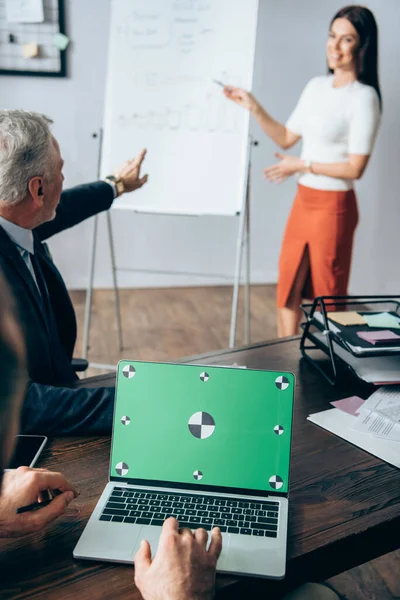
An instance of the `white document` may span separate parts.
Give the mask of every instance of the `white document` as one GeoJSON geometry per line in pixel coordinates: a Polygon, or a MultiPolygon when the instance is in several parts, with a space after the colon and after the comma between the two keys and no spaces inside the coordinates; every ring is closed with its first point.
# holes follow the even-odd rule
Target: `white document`
{"type": "Polygon", "coordinates": [[[44,21],[43,0],[6,0],[6,19],[8,22],[21,23],[40,23],[44,21]]]}
{"type": "Polygon", "coordinates": [[[371,395],[365,402],[362,408],[369,411],[376,410],[381,412],[393,408],[400,407],[400,385],[393,385],[389,386],[382,386],[371,395]]]}
{"type": "Polygon", "coordinates": [[[363,405],[360,409],[359,414],[354,425],[355,430],[373,435],[400,442],[400,386],[392,386],[390,387],[383,387],[376,391],[363,405]]]}
{"type": "Polygon", "coordinates": [[[387,416],[393,421],[400,424],[400,405],[396,405],[398,406],[389,407],[383,410],[379,411],[380,412],[386,416],[387,416]]]}
{"type": "Polygon", "coordinates": [[[364,432],[371,435],[388,439],[400,442],[400,425],[395,422],[388,417],[386,417],[378,412],[372,411],[364,411],[361,408],[356,422],[353,427],[356,431],[364,432]]]}
{"type": "Polygon", "coordinates": [[[357,418],[338,409],[331,409],[322,412],[313,414],[308,417],[308,420],[375,456],[400,469],[400,444],[395,441],[384,439],[360,432],[352,428],[357,418]]]}

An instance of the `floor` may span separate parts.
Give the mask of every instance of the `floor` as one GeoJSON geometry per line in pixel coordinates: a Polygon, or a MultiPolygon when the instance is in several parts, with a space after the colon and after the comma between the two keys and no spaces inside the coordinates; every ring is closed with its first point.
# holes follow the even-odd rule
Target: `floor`
{"type": "MultiPolygon", "coordinates": [[[[112,290],[95,290],[93,301],[89,361],[104,364],[115,364],[122,358],[145,360],[170,360],[199,353],[226,348],[229,340],[232,287],[213,287],[122,290],[120,294],[124,342],[123,352],[119,348],[112,290]]],[[[400,549],[329,580],[329,584],[346,600],[392,600],[400,598],[400,549]]],[[[275,286],[251,286],[251,341],[270,339],[277,337],[275,319],[275,286]]],[[[85,291],[73,291],[71,295],[77,313],[79,337],[76,348],[78,356],[82,356],[82,343],[85,291]]],[[[244,344],[244,322],[243,299],[240,296],[236,345],[244,344]]],[[[100,374],[106,370],[89,369],[88,375],[100,374]]]]}
{"type": "MultiPolygon", "coordinates": [[[[142,360],[168,360],[228,347],[229,340],[232,294],[232,287],[203,287],[201,288],[180,288],[121,290],[120,295],[124,350],[119,352],[113,292],[107,290],[95,291],[93,301],[89,358],[91,362],[99,363],[116,364],[120,358],[142,360]]],[[[251,295],[251,340],[277,338],[275,319],[275,286],[254,286],[251,295]]],[[[75,291],[71,293],[77,314],[79,335],[76,347],[76,356],[83,356],[82,345],[85,291],[75,291]]],[[[244,344],[244,315],[242,298],[240,295],[239,303],[236,345],[244,344]]],[[[99,370],[90,370],[88,374],[101,374],[99,370]]]]}

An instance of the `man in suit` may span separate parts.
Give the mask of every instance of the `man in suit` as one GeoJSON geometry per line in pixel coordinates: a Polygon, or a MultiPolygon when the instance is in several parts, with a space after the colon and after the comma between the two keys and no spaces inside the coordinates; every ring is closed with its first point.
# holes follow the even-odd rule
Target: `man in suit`
{"type": "MultiPolygon", "coordinates": [[[[0,538],[19,537],[40,531],[64,514],[71,501],[79,495],[77,489],[61,473],[23,467],[3,473],[3,469],[8,465],[13,452],[26,380],[25,355],[24,341],[15,317],[10,294],[0,274],[0,538]],[[51,503],[39,510],[16,514],[16,508],[34,503],[43,494],[53,497],[51,503]]],[[[209,545],[208,534],[203,528],[193,532],[187,528],[180,529],[176,518],[169,518],[164,522],[156,554],[152,559],[151,547],[147,541],[143,541],[135,557],[135,582],[145,600],[164,600],[168,590],[168,597],[178,600],[213,600],[217,561],[222,549],[222,536],[219,528],[213,528],[209,545]]],[[[334,592],[319,584],[307,584],[282,600],[340,600],[334,592]]]]}
{"type": "Polygon", "coordinates": [[[50,132],[50,120],[40,114],[18,110],[0,110],[0,266],[16,300],[16,311],[21,324],[27,352],[28,388],[23,407],[21,426],[24,433],[39,433],[54,435],[91,435],[111,432],[114,396],[114,388],[71,389],[77,377],[71,365],[76,336],[76,322],[74,310],[62,277],[53,262],[44,241],[53,235],[77,224],[83,220],[110,208],[115,197],[142,187],[147,182],[147,175],[140,177],[140,168],[145,155],[145,150],[124,165],[106,180],[79,186],[62,192],[63,178],[63,162],[58,144],[50,132]]]}

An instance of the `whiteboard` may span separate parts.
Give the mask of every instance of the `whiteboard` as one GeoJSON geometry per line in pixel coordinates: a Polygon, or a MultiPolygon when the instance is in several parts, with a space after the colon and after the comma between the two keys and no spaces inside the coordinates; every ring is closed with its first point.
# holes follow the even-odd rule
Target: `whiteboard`
{"type": "Polygon", "coordinates": [[[112,172],[118,164],[135,155],[142,147],[148,149],[142,174],[149,172],[149,181],[141,190],[125,195],[114,203],[114,208],[153,213],[196,215],[234,215],[242,210],[247,177],[249,113],[225,98],[220,87],[212,79],[251,90],[252,84],[258,5],[258,0],[130,0],[112,0],[102,159],[102,176],[112,172]]]}

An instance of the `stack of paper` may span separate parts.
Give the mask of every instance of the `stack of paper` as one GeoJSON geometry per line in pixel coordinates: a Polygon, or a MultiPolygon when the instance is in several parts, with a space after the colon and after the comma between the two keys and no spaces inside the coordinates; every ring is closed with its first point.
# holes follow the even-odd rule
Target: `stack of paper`
{"type": "Polygon", "coordinates": [[[378,390],[367,400],[363,403],[359,409],[359,413],[353,427],[356,430],[367,434],[400,442],[400,386],[392,386],[388,387],[383,387],[378,390]]]}
{"type": "MultiPolygon", "coordinates": [[[[396,341],[400,342],[400,335],[396,339],[396,334],[387,330],[385,331],[377,331],[372,329],[369,331],[356,332],[358,336],[371,344],[371,347],[363,347],[350,343],[347,339],[347,345],[355,354],[366,355],[369,353],[375,353],[379,345],[379,350],[383,350],[388,353],[398,354],[400,343],[398,345],[396,341]]],[[[352,312],[344,313],[339,312],[326,314],[329,318],[328,323],[329,329],[334,333],[341,335],[343,333],[341,329],[330,320],[335,320],[343,326],[354,325],[358,324],[366,326],[367,322],[364,319],[366,312],[363,317],[357,313],[352,312]],[[350,317],[344,316],[341,315],[350,315],[350,317]]],[[[315,312],[312,318],[324,326],[324,320],[321,312],[315,312]]],[[[388,313],[379,313],[378,318],[378,322],[385,323],[387,328],[389,323],[385,321],[386,317],[379,319],[383,315],[387,315],[390,319],[395,318],[388,313]]],[[[393,324],[390,320],[391,326],[393,324]]]]}
{"type": "MultiPolygon", "coordinates": [[[[334,341],[332,341],[334,349],[336,355],[342,359],[345,363],[349,365],[354,372],[359,378],[368,383],[373,383],[377,385],[392,384],[400,384],[400,356],[398,349],[389,356],[367,357],[359,358],[354,356],[334,341]]],[[[322,344],[326,347],[328,347],[326,336],[320,332],[313,332],[312,336],[318,340],[322,344]]]]}
{"type": "Polygon", "coordinates": [[[310,415],[308,420],[397,467],[400,468],[400,386],[381,387],[366,401],[356,397],[347,398],[333,403],[337,408],[310,415]]]}
{"type": "Polygon", "coordinates": [[[400,468],[400,443],[392,440],[366,434],[354,429],[353,425],[358,418],[336,408],[310,415],[307,419],[312,422],[343,439],[344,439],[375,456],[399,468],[400,468]]]}

